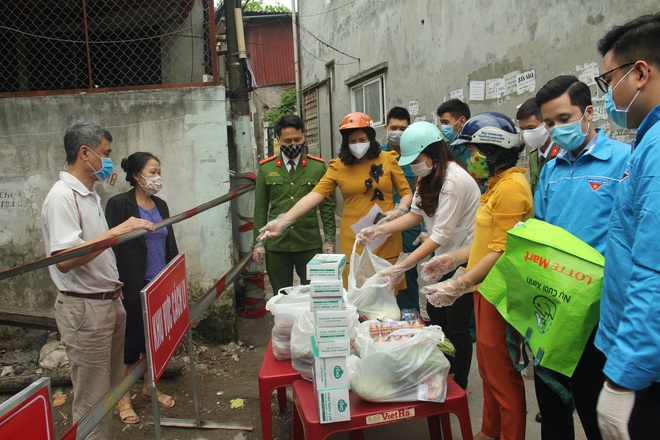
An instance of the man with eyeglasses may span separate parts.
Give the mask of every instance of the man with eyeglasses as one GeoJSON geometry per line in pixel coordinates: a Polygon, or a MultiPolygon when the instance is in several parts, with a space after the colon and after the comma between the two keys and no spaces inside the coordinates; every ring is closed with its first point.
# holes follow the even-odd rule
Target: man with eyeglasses
{"type": "MultiPolygon", "coordinates": [[[[547,163],[542,170],[534,196],[534,205],[536,218],[561,227],[604,254],[608,224],[614,198],[630,157],[630,149],[626,144],[608,138],[604,132],[595,128],[593,122],[594,111],[589,87],[573,75],[562,75],[551,80],[538,91],[536,101],[553,142],[561,148],[555,159],[547,163]]],[[[597,421],[596,406],[603,379],[602,370],[605,360],[603,354],[592,344],[597,330],[593,327],[580,359],[571,377],[535,366],[535,389],[541,415],[541,432],[543,440],[555,439],[570,440],[574,438],[573,403],[580,418],[586,437],[590,440],[600,440],[600,435],[597,421]],[[569,392],[565,403],[557,392],[557,383],[569,392]]],[[[571,328],[561,328],[561,332],[567,340],[572,340],[571,328]]],[[[558,357],[562,353],[551,353],[558,357]]]]}
{"type": "Polygon", "coordinates": [[[603,371],[606,379],[598,401],[598,423],[604,439],[656,439],[660,437],[660,261],[657,242],[660,220],[660,52],[660,13],[639,17],[623,25],[612,28],[598,43],[598,50],[604,58],[604,74],[595,79],[605,95],[606,111],[615,123],[624,127],[637,129],[631,160],[626,169],[615,198],[609,225],[601,306],[601,317],[595,341],[595,346],[605,354],[606,360],[603,371]]]}

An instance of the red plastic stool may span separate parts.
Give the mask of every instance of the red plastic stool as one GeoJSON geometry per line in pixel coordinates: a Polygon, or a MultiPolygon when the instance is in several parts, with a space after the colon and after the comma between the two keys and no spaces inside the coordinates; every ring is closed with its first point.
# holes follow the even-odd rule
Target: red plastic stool
{"type": "Polygon", "coordinates": [[[263,362],[258,377],[261,418],[262,424],[262,436],[263,440],[272,440],[272,432],[271,396],[274,390],[277,390],[277,397],[280,411],[285,411],[287,406],[286,399],[286,386],[291,386],[295,381],[303,377],[293,368],[290,360],[279,361],[274,358],[271,339],[268,344],[263,362]]]}
{"type": "Polygon", "coordinates": [[[351,421],[324,424],[320,423],[316,400],[312,383],[304,380],[298,380],[293,383],[293,440],[300,440],[304,437],[309,440],[322,440],[335,433],[348,431],[351,439],[363,439],[363,429],[376,426],[425,417],[428,423],[431,439],[452,439],[451,427],[449,417],[449,413],[454,413],[458,418],[463,440],[473,440],[471,425],[466,393],[452,379],[448,377],[448,389],[445,403],[421,402],[373,403],[364,401],[350,391],[350,401],[351,421]]]}

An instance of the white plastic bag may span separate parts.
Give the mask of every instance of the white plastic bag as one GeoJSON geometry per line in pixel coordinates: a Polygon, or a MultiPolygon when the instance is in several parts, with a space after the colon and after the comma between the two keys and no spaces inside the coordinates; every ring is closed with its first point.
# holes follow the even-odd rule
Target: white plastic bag
{"type": "Polygon", "coordinates": [[[274,357],[278,360],[286,360],[291,358],[290,345],[291,332],[295,319],[304,312],[310,310],[310,298],[308,285],[302,285],[281,289],[286,291],[288,294],[281,293],[272,297],[266,304],[266,309],[270,311],[274,317],[274,325],[272,331],[272,344],[274,357]]]}
{"type": "Polygon", "coordinates": [[[369,319],[391,319],[398,320],[401,313],[394,295],[394,288],[387,277],[378,277],[378,272],[392,266],[388,261],[373,254],[369,247],[364,247],[361,255],[356,253],[356,241],[352,251],[348,281],[348,301],[357,307],[359,316],[369,319]]]}
{"type": "MultiPolygon", "coordinates": [[[[291,352],[291,360],[293,368],[299,372],[304,379],[312,381],[313,357],[313,353],[311,341],[311,337],[315,335],[315,320],[313,312],[305,311],[297,317],[291,330],[290,348],[291,352]]],[[[357,337],[359,323],[356,308],[352,305],[347,303],[346,308],[349,312],[348,338],[352,341],[357,337]]]]}
{"type": "MultiPolygon", "coordinates": [[[[413,336],[387,342],[377,342],[366,340],[361,352],[361,358],[358,362],[354,374],[351,378],[351,388],[359,397],[372,402],[429,401],[443,403],[446,397],[447,379],[450,363],[436,345],[444,341],[444,335],[439,326],[429,326],[417,331],[413,336]]],[[[401,330],[402,335],[407,331],[401,330]]]]}
{"type": "Polygon", "coordinates": [[[307,311],[298,316],[291,331],[291,360],[293,368],[299,372],[304,379],[312,382],[313,357],[311,341],[311,337],[315,335],[315,321],[313,312],[307,311]]]}

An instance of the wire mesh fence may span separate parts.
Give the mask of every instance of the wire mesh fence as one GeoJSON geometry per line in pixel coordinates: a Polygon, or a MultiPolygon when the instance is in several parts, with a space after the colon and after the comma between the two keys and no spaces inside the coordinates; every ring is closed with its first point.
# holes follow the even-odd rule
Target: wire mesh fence
{"type": "Polygon", "coordinates": [[[212,0],[2,0],[0,4],[0,93],[70,90],[209,82],[217,77],[213,7],[212,0]]]}

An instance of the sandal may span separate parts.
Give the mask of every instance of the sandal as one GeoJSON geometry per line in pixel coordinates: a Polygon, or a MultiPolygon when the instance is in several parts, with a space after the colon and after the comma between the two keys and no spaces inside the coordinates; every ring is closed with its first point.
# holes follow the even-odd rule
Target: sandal
{"type": "Polygon", "coordinates": [[[118,404],[119,417],[122,422],[126,424],[135,424],[139,422],[139,418],[133,409],[132,402],[128,401],[123,403],[118,404]]]}
{"type": "MultiPolygon", "coordinates": [[[[172,408],[176,403],[174,399],[170,396],[159,391],[157,393],[157,402],[159,407],[167,409],[168,408],[172,408]]],[[[142,397],[146,399],[151,400],[151,395],[145,394],[143,390],[141,393],[142,397]]]]}

